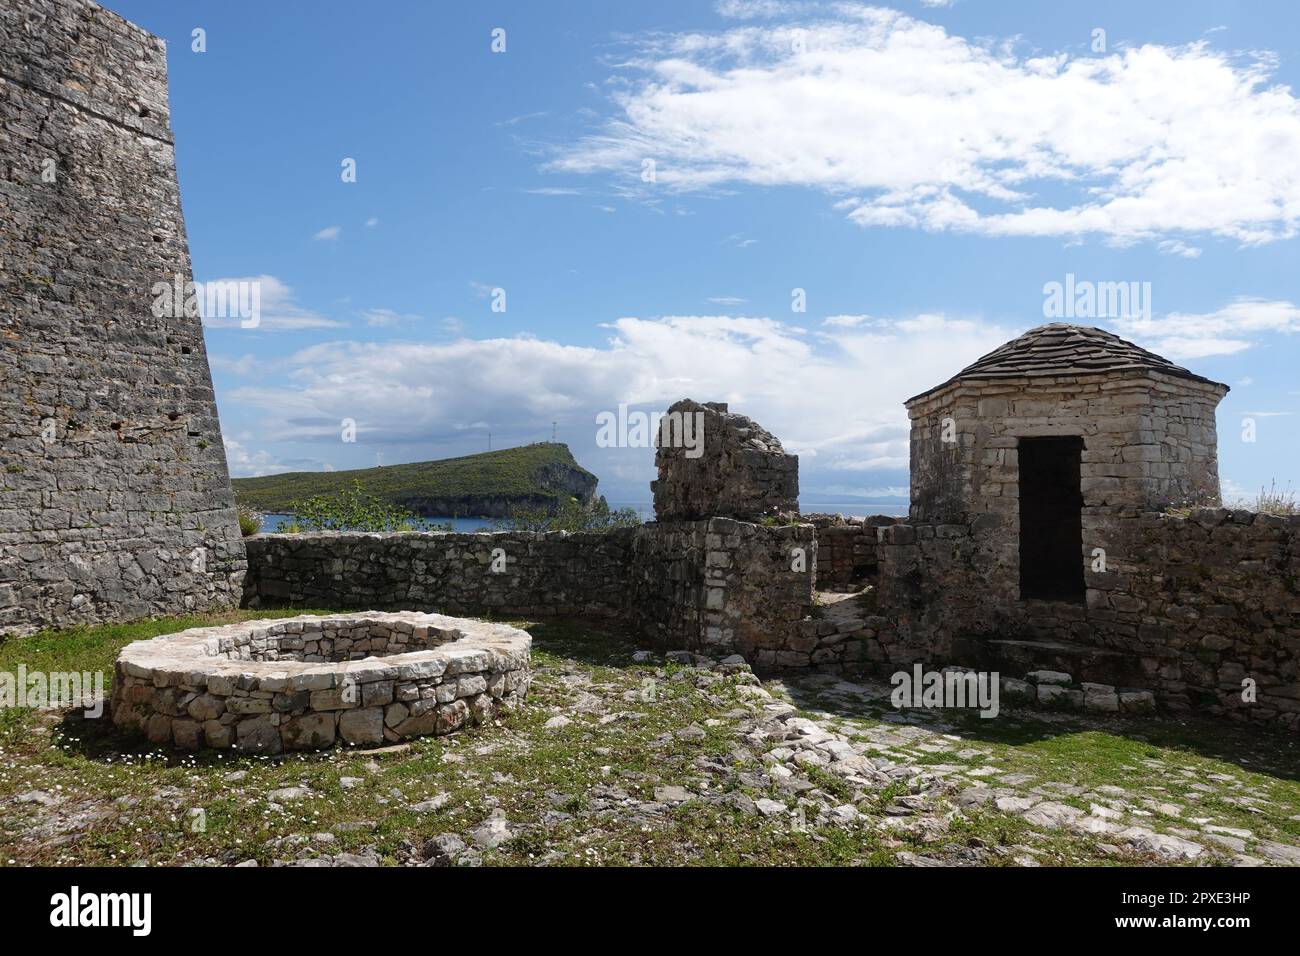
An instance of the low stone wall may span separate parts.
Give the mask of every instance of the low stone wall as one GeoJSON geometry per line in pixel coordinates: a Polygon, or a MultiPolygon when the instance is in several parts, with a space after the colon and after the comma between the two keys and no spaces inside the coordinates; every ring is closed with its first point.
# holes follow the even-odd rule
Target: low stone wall
{"type": "Polygon", "coordinates": [[[1036,601],[996,601],[983,587],[997,558],[977,522],[970,525],[902,525],[881,530],[880,606],[887,622],[867,656],[882,661],[941,660],[977,664],[990,648],[1001,658],[1029,655],[1087,679],[1150,688],[1165,707],[1201,710],[1300,727],[1300,516],[1284,517],[1236,510],[1202,509],[1184,517],[1152,512],[1118,512],[1085,530],[1085,552],[1090,563],[1097,548],[1104,550],[1105,570],[1087,570],[1087,605],[1036,601]],[[1043,654],[1059,656],[1059,662],[1044,661],[1043,654]]]}
{"type": "Polygon", "coordinates": [[[786,650],[811,608],[817,542],[810,525],[771,527],[722,518],[655,523],[603,533],[530,533],[266,534],[246,539],[250,567],[245,584],[245,606],[368,607],[521,617],[576,616],[619,620],[635,636],[662,650],[683,649],[718,656],[737,652],[775,666],[777,650],[786,650]]]}
{"type": "Polygon", "coordinates": [[[855,589],[873,580],[878,572],[878,528],[902,522],[902,518],[879,515],[864,518],[834,514],[808,514],[800,516],[800,520],[812,524],[816,533],[818,557],[816,579],[817,588],[823,590],[855,589]]]}
{"type": "Polygon", "coordinates": [[[637,529],[621,529],[603,533],[526,532],[365,534],[361,533],[264,534],[245,539],[250,564],[244,591],[244,606],[371,607],[383,609],[434,609],[448,614],[494,614],[524,616],[569,614],[592,617],[611,617],[621,608],[627,583],[626,568],[637,529]]]}
{"type": "Polygon", "coordinates": [[[703,652],[717,656],[740,652],[756,669],[809,665],[811,656],[798,648],[802,623],[812,611],[812,594],[817,544],[813,529],[805,524],[768,527],[717,517],[707,522],[703,652]]]}
{"type": "Polygon", "coordinates": [[[189,749],[204,747],[266,753],[327,748],[339,741],[355,745],[375,745],[424,735],[449,733],[467,724],[484,722],[521,701],[529,686],[530,635],[514,627],[425,614],[368,612],[344,617],[299,617],[194,629],[129,644],[116,662],[112,714],[115,725],[145,734],[151,742],[189,749]]]}

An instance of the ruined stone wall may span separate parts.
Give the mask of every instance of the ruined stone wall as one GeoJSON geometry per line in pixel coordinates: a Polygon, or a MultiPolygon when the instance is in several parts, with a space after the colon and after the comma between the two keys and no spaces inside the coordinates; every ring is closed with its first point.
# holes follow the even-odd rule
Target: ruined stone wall
{"type": "Polygon", "coordinates": [[[729,412],[726,404],[683,400],[671,406],[656,437],[658,479],[651,484],[656,515],[660,521],[699,520],[716,516],[752,521],[798,511],[798,457],[785,453],[779,440],[748,417],[729,412]],[[686,436],[698,435],[703,442],[694,448],[672,442],[668,424],[688,417],[692,424],[684,431],[686,436]]]}
{"type": "Polygon", "coordinates": [[[245,564],[199,320],[154,318],[152,286],[191,273],[169,122],[165,49],[162,41],[86,0],[10,0],[0,7],[0,633],[230,606],[237,603],[245,564]]]}
{"type": "Polygon", "coordinates": [[[802,622],[812,609],[813,570],[816,562],[816,539],[812,528],[806,525],[788,525],[772,528],[718,517],[707,522],[703,650],[718,658],[737,651],[760,670],[781,666],[807,666],[811,658],[796,648],[802,622]]]}
{"type": "Polygon", "coordinates": [[[247,539],[249,571],[245,584],[245,604],[254,607],[297,606],[319,608],[418,610],[501,616],[578,616],[618,620],[634,636],[662,649],[684,649],[721,656],[736,652],[749,656],[769,651],[762,659],[773,663],[811,607],[816,543],[810,526],[768,527],[725,519],[659,523],[601,533],[532,532],[260,535],[247,539]]]}
{"type": "Polygon", "coordinates": [[[899,523],[905,520],[893,516],[877,515],[864,518],[834,514],[806,514],[799,519],[814,526],[817,544],[816,588],[823,590],[857,589],[875,580],[878,572],[878,528],[899,523]]]}
{"type": "Polygon", "coordinates": [[[1016,640],[1068,645],[1088,678],[1152,688],[1163,706],[1199,710],[1300,727],[1300,516],[1283,517],[1237,510],[1203,509],[1184,517],[1154,512],[1116,512],[1096,539],[1106,550],[1106,571],[1087,571],[1087,606],[1048,602],[1001,602],[981,588],[998,559],[984,535],[969,525],[899,526],[881,532],[880,612],[889,623],[868,646],[867,657],[882,662],[982,663],[995,660],[989,642],[1004,641],[1000,656],[1016,651],[1016,640]],[[1255,681],[1256,702],[1242,701],[1243,679],[1255,681]]]}

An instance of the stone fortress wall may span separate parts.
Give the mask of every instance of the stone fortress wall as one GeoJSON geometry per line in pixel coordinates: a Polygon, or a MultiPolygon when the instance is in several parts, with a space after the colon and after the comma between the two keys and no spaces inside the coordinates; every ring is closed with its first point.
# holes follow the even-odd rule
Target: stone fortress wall
{"type": "Polygon", "coordinates": [[[656,523],[602,535],[262,535],[239,538],[200,322],[153,316],[153,286],[192,275],[176,177],[163,42],[87,0],[22,0],[0,7],[0,507],[0,633],[229,607],[235,603],[434,610],[521,616],[567,614],[611,619],[657,647],[746,656],[758,667],[891,668],[903,663],[1053,665],[1087,679],[1152,686],[1167,707],[1195,707],[1296,726],[1300,715],[1300,519],[1212,509],[1171,516],[1164,506],[1213,494],[1217,487],[1214,409],[1226,389],[1099,330],[1056,324],[1035,329],[911,402],[913,507],[909,520],[797,516],[798,463],[769,432],[721,404],[682,401],[669,410],[670,426],[691,422],[657,450],[656,523]],[[1087,570],[1079,603],[1018,599],[1019,449],[1026,438],[1076,435],[1081,441],[1083,559],[1104,550],[1107,567],[1087,570]],[[816,612],[813,589],[855,589],[874,582],[874,601],[829,621],[816,612]],[[1255,684],[1255,702],[1242,700],[1242,681],[1255,684]]]}
{"type": "MultiPolygon", "coordinates": [[[[661,649],[686,649],[718,658],[739,652],[760,667],[808,666],[812,661],[803,626],[812,609],[817,540],[813,527],[803,524],[762,524],[723,514],[691,519],[667,516],[660,510],[658,522],[603,533],[529,532],[256,535],[246,540],[249,563],[244,598],[246,605],[431,610],[452,614],[491,614],[498,617],[579,616],[617,621],[636,638],[661,649]]],[[[728,415],[724,406],[702,406],[686,400],[668,411],[708,409],[707,447],[726,464],[720,472],[717,461],[699,468],[664,466],[664,460],[677,461],[676,449],[662,457],[656,499],[670,515],[709,513],[747,502],[726,479],[732,464],[748,490],[768,475],[773,489],[758,499],[787,505],[797,459],[785,454],[778,441],[742,416],[728,415]],[[762,450],[752,443],[761,434],[762,450]],[[709,508],[712,493],[720,504],[709,508]]]]}
{"type": "MultiPolygon", "coordinates": [[[[489,613],[501,617],[572,615],[615,621],[634,638],[661,649],[686,649],[716,658],[739,652],[759,670],[812,667],[851,672],[890,672],[914,664],[975,666],[1017,676],[1042,668],[1064,671],[1079,680],[1154,691],[1161,705],[1295,725],[1300,707],[1300,518],[1218,509],[1197,509],[1186,517],[1130,506],[1108,510],[1088,534],[1107,551],[1107,569],[1088,573],[1086,604],[1007,600],[993,589],[1006,546],[989,514],[949,524],[879,515],[863,519],[786,513],[774,521],[756,522],[730,517],[662,521],[606,533],[488,533],[261,535],[249,539],[249,604],[430,609],[456,614],[489,613]],[[814,589],[826,591],[863,591],[874,600],[832,620],[815,612],[814,589]],[[1256,683],[1256,702],[1243,702],[1241,680],[1256,683]],[[492,570],[494,548],[504,559],[503,570],[492,570]],[[809,570],[793,571],[801,552],[809,570]]],[[[705,500],[696,489],[678,489],[683,471],[661,468],[657,492],[661,500],[705,500]]]]}
{"type": "Polygon", "coordinates": [[[1086,605],[1045,602],[997,602],[980,588],[998,559],[986,538],[969,524],[906,524],[880,529],[879,605],[885,618],[863,656],[880,664],[903,664],[920,658],[980,666],[1044,667],[1068,672],[1083,680],[1153,689],[1161,705],[1300,726],[1300,516],[1281,516],[1226,509],[1196,509],[1184,517],[1155,511],[1117,514],[1106,532],[1107,571],[1089,573],[1086,605]],[[1243,679],[1254,681],[1256,701],[1243,701],[1243,679]]]}
{"type": "Polygon", "coordinates": [[[0,634],[237,605],[246,561],[235,515],[200,321],[196,318],[158,319],[152,313],[154,283],[192,278],[169,119],[164,42],[87,0],[21,0],[0,6],[0,387],[0,634]]]}

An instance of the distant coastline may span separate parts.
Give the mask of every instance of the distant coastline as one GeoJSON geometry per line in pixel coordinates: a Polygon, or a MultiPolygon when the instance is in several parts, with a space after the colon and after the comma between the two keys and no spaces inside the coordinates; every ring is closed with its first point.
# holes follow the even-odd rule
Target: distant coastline
{"type": "MultiPolygon", "coordinates": [[[[874,504],[851,501],[815,501],[801,502],[801,511],[806,514],[822,513],[841,514],[850,517],[864,517],[872,515],[906,516],[909,506],[904,502],[894,502],[874,504]]],[[[432,516],[426,519],[433,524],[449,524],[456,532],[471,532],[493,529],[494,519],[474,517],[432,516]]],[[[644,522],[653,520],[653,504],[649,500],[636,501],[610,501],[611,509],[632,508],[644,522]]],[[[291,520],[293,515],[285,513],[268,513],[263,515],[262,532],[276,532],[285,523],[291,520]]]]}

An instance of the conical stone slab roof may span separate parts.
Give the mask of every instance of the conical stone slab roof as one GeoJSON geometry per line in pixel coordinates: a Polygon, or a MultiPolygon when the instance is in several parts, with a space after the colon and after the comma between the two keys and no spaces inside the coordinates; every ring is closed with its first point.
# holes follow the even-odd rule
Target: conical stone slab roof
{"type": "Polygon", "coordinates": [[[1034,328],[980,358],[947,381],[908,400],[921,398],[958,381],[1035,377],[1050,377],[1133,371],[1149,371],[1211,384],[1220,384],[1196,374],[1160,356],[1100,328],[1059,323],[1052,323],[1034,328]]]}

